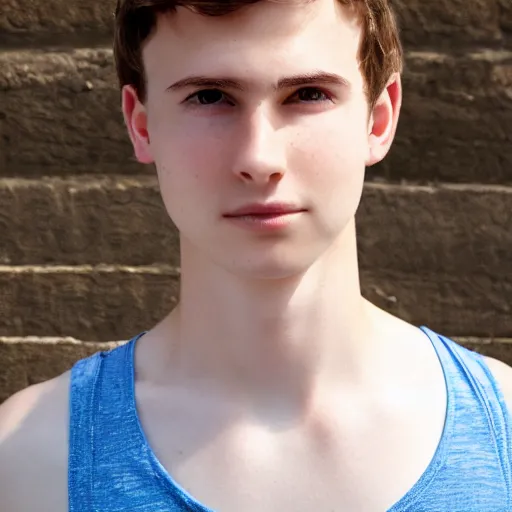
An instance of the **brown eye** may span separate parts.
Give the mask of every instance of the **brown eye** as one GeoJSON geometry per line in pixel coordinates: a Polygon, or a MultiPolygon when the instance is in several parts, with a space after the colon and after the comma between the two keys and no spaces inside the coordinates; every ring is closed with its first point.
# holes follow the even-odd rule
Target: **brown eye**
{"type": "Polygon", "coordinates": [[[195,95],[199,104],[206,105],[210,105],[215,104],[220,102],[224,99],[224,95],[221,91],[212,89],[213,90],[208,90],[200,91],[195,95]]]}
{"type": "Polygon", "coordinates": [[[320,90],[316,88],[302,88],[297,93],[297,97],[299,101],[306,102],[315,102],[324,101],[329,99],[325,93],[320,90]]]}

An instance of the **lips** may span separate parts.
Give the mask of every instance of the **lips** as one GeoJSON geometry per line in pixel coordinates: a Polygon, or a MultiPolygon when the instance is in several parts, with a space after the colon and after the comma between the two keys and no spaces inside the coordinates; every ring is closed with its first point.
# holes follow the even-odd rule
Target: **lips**
{"type": "Polygon", "coordinates": [[[268,204],[249,204],[235,210],[224,215],[226,217],[230,218],[246,216],[260,216],[283,215],[296,213],[305,211],[305,209],[292,204],[284,203],[272,203],[268,204]]]}

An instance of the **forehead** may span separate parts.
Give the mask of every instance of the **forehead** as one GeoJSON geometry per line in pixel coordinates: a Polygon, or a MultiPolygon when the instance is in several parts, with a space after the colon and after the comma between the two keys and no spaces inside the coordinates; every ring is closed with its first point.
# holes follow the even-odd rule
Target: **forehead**
{"type": "Polygon", "coordinates": [[[143,57],[149,84],[153,80],[178,80],[189,74],[233,74],[253,80],[274,79],[276,74],[309,72],[313,69],[344,75],[353,82],[360,78],[358,55],[362,30],[357,16],[335,0],[315,0],[311,1],[264,1],[248,6],[228,15],[215,17],[205,16],[180,7],[174,13],[160,16],[155,30],[143,49],[143,57]]]}

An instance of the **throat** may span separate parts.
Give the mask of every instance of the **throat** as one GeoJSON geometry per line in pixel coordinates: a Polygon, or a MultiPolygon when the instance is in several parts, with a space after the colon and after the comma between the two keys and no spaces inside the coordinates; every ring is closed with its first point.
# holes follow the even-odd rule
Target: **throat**
{"type": "Polygon", "coordinates": [[[247,318],[247,322],[238,321],[229,325],[213,325],[206,336],[201,321],[189,322],[184,311],[178,306],[165,326],[165,338],[172,340],[172,355],[165,359],[172,366],[164,371],[185,380],[187,384],[196,387],[203,385],[209,389],[221,393],[227,393],[249,403],[260,404],[263,409],[284,411],[288,409],[303,411],[308,410],[313,396],[320,390],[337,386],[341,382],[357,385],[372,376],[379,352],[372,345],[372,336],[368,327],[371,323],[365,321],[364,311],[360,311],[361,319],[348,329],[340,325],[339,318],[346,314],[337,312],[301,311],[302,315],[272,315],[247,318]]]}

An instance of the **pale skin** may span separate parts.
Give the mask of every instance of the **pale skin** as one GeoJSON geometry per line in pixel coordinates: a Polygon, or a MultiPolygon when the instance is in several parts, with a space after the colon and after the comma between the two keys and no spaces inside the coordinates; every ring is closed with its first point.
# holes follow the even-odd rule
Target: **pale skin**
{"type": "MultiPolygon", "coordinates": [[[[130,85],[123,89],[123,111],[136,156],[142,162],[156,164],[164,205],[182,235],[182,292],[179,306],[139,341],[136,352],[136,400],[144,430],[155,453],[174,479],[200,502],[222,512],[343,510],[384,511],[405,495],[425,471],[439,442],[447,409],[443,372],[428,338],[416,328],[381,311],[362,298],[359,281],[354,217],[361,197],[365,167],[384,159],[392,143],[401,107],[400,75],[393,75],[374,107],[369,109],[357,56],[362,30],[354,17],[331,0],[318,0],[310,4],[284,5],[262,2],[230,16],[211,19],[184,10],[160,19],[155,33],[143,50],[148,83],[148,97],[142,102],[130,85]],[[224,214],[251,202],[289,201],[303,208],[287,226],[270,234],[250,231],[230,222],[224,214]],[[183,79],[201,76],[211,85],[184,85],[183,79]]],[[[67,511],[67,411],[69,372],[65,375],[17,393],[0,408],[0,491],[3,512],[67,511]]],[[[512,402],[512,369],[497,360],[487,359],[508,400],[512,402]]]]}

